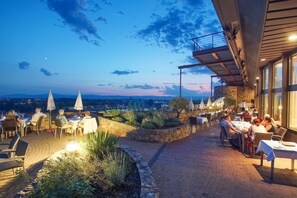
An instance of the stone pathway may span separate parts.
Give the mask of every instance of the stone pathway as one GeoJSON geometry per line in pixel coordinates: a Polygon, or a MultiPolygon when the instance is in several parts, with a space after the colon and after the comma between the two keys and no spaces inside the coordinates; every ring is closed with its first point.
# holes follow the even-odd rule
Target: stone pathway
{"type": "MultiPolygon", "coordinates": [[[[157,144],[138,142],[124,138],[120,138],[119,143],[128,145],[140,153],[147,162],[150,162],[156,182],[159,188],[161,198],[174,197],[183,197],[188,198],[193,197],[206,197],[210,198],[221,197],[296,197],[297,191],[297,176],[296,172],[290,171],[290,160],[286,159],[277,159],[275,163],[275,177],[272,184],[269,179],[270,163],[265,161],[263,167],[259,167],[260,160],[245,157],[244,155],[230,147],[223,147],[218,140],[220,129],[216,126],[200,131],[185,139],[166,144],[157,144]]],[[[36,173],[42,166],[43,161],[55,152],[65,148],[66,144],[74,137],[65,135],[62,139],[54,138],[50,133],[42,133],[39,137],[35,134],[30,134],[22,139],[30,144],[25,164],[31,179],[35,177],[36,173]]],[[[12,197],[19,190],[24,188],[25,184],[22,180],[12,175],[12,170],[0,172],[0,197],[12,197]]],[[[81,140],[83,136],[77,136],[76,140],[81,140]]]]}
{"type": "Polygon", "coordinates": [[[210,198],[221,197],[296,197],[297,193],[297,173],[289,170],[291,164],[289,159],[277,159],[275,163],[275,177],[272,184],[269,179],[270,163],[265,162],[263,167],[259,167],[260,159],[247,158],[241,153],[229,147],[223,147],[218,140],[220,129],[216,126],[204,130],[192,135],[192,136],[182,140],[168,143],[166,147],[152,167],[153,174],[160,191],[160,197],[180,198],[185,197],[185,198],[208,197],[210,198]]]}

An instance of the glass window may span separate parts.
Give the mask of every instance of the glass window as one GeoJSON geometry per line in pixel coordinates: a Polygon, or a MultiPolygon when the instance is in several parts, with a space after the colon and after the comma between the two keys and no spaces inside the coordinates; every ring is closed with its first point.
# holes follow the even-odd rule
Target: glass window
{"type": "Polygon", "coordinates": [[[268,67],[267,67],[263,69],[263,90],[268,89],[268,78],[269,80],[268,72],[268,70],[269,72],[268,67]]]}
{"type": "Polygon", "coordinates": [[[282,86],[282,62],[279,62],[273,65],[273,73],[274,79],[273,84],[273,88],[281,88],[282,86]]]}
{"type": "Polygon", "coordinates": [[[297,54],[296,54],[292,56],[291,55],[290,60],[290,85],[292,85],[297,84],[297,54]]]}
{"type": "Polygon", "coordinates": [[[293,92],[289,92],[289,116],[288,125],[290,129],[297,130],[297,102],[296,104],[297,98],[297,91],[291,91],[293,92]]]}
{"type": "Polygon", "coordinates": [[[262,108],[263,111],[263,115],[268,113],[268,94],[262,94],[262,106],[263,110],[262,108]]]}
{"type": "Polygon", "coordinates": [[[276,120],[274,121],[278,121],[281,122],[281,118],[282,106],[282,94],[280,93],[275,93],[273,97],[273,118],[276,120]]]}

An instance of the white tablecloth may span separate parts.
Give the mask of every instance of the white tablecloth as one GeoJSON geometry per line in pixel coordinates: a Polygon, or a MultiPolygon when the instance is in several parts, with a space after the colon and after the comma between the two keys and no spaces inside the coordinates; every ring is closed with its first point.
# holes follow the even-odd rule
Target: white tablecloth
{"type": "Polygon", "coordinates": [[[267,156],[266,160],[269,161],[274,160],[276,157],[281,158],[297,159],[297,144],[295,143],[291,143],[295,145],[294,147],[292,146],[285,146],[279,142],[278,141],[266,140],[261,140],[259,145],[257,149],[257,152],[261,152],[260,151],[264,152],[267,156]]]}
{"type": "Polygon", "coordinates": [[[67,119],[72,123],[72,129],[75,130],[77,129],[78,125],[81,120],[80,118],[71,118],[67,119]]]}
{"type": "Polygon", "coordinates": [[[87,118],[89,119],[85,119],[84,124],[84,128],[83,133],[85,134],[93,132],[96,132],[97,128],[97,123],[95,118],[87,118]]]}
{"type": "Polygon", "coordinates": [[[205,117],[197,117],[197,121],[199,125],[200,124],[208,123],[208,119],[205,117]]]}
{"type": "Polygon", "coordinates": [[[249,122],[241,121],[230,121],[235,125],[236,129],[241,130],[248,130],[250,128],[251,124],[249,122]]]}

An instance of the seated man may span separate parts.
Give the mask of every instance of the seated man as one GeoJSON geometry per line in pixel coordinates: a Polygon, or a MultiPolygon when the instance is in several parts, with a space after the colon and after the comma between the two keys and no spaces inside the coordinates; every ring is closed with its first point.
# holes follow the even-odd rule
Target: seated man
{"type": "Polygon", "coordinates": [[[230,115],[228,115],[226,116],[224,121],[222,121],[222,125],[225,127],[228,134],[231,139],[230,140],[231,145],[239,149],[240,139],[240,131],[237,130],[233,124],[232,124],[230,115]]]}
{"type": "Polygon", "coordinates": [[[243,114],[241,115],[241,119],[244,118],[252,118],[252,115],[247,111],[249,110],[245,110],[243,114]]]}
{"type": "Polygon", "coordinates": [[[64,114],[64,110],[62,109],[59,110],[59,115],[56,116],[56,119],[59,119],[61,121],[62,129],[69,129],[69,131],[66,132],[73,132],[71,131],[70,130],[72,127],[72,126],[71,122],[68,122],[68,121],[64,114]]]}
{"type": "Polygon", "coordinates": [[[45,114],[41,112],[41,108],[36,108],[35,110],[35,114],[32,115],[32,118],[29,124],[29,125],[34,126],[36,126],[38,120],[40,116],[42,116],[46,117],[46,114],[45,114]]]}

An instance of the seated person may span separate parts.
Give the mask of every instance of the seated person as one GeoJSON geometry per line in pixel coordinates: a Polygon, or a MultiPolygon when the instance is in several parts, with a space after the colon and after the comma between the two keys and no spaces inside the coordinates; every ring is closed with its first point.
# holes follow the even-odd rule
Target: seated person
{"type": "Polygon", "coordinates": [[[34,126],[36,126],[38,120],[40,116],[42,116],[46,117],[46,114],[45,114],[41,112],[41,108],[37,108],[36,107],[35,112],[32,116],[32,118],[29,124],[29,125],[34,126]]]}
{"type": "Polygon", "coordinates": [[[228,134],[231,138],[230,141],[231,145],[239,149],[239,142],[241,141],[240,139],[240,135],[239,135],[241,131],[237,130],[233,124],[232,124],[230,115],[228,115],[226,116],[224,121],[222,121],[222,125],[226,128],[228,134]]]}
{"type": "MultiPolygon", "coordinates": [[[[90,119],[91,118],[90,113],[91,112],[87,111],[82,114],[84,114],[84,118],[79,122],[79,128],[82,129],[84,128],[84,123],[86,119],[90,119]]],[[[81,133],[81,130],[80,131],[81,133]]]]}
{"type": "Polygon", "coordinates": [[[272,119],[271,120],[272,124],[276,123],[275,122],[273,118],[271,118],[271,116],[269,114],[265,114],[264,117],[264,118],[261,123],[260,124],[264,126],[267,124],[267,120],[265,118],[268,117],[272,119]]]}
{"type": "Polygon", "coordinates": [[[264,126],[260,124],[260,119],[257,118],[253,120],[253,124],[251,126],[248,131],[248,146],[250,150],[250,153],[252,153],[251,148],[252,148],[252,144],[254,140],[255,136],[255,133],[267,133],[267,132],[264,126]]]}
{"type": "Polygon", "coordinates": [[[248,110],[245,110],[243,114],[241,115],[241,119],[246,118],[252,118],[252,116],[253,115],[249,114],[248,110]]]}
{"type": "Polygon", "coordinates": [[[275,127],[272,121],[272,118],[268,117],[266,117],[265,116],[264,121],[266,124],[264,126],[267,132],[271,132],[275,133],[276,131],[275,127]]]}
{"type": "MultiPolygon", "coordinates": [[[[68,122],[68,121],[64,114],[64,110],[62,109],[59,110],[59,115],[56,116],[56,119],[59,119],[61,121],[62,129],[63,129],[70,128],[68,129],[72,128],[72,126],[71,122],[68,122]]],[[[71,131],[66,131],[69,132],[73,132],[71,131]]]]}
{"type": "MultiPolygon", "coordinates": [[[[17,114],[15,112],[14,110],[10,110],[7,114],[7,116],[5,120],[14,120],[16,124],[16,126],[18,126],[19,127],[21,123],[21,121],[19,117],[15,115],[17,114]]],[[[8,127],[2,126],[5,127],[8,132],[8,137],[10,137],[14,136],[15,130],[16,132],[16,127],[12,127],[6,126],[8,127]]]]}

